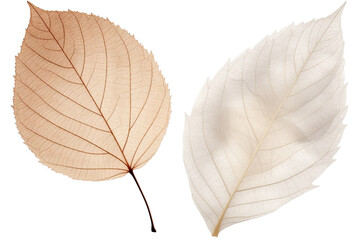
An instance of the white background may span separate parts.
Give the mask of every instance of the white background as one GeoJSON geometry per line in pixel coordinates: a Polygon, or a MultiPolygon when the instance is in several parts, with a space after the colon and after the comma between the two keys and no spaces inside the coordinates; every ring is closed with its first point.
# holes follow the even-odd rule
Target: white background
{"type": "MultiPolygon", "coordinates": [[[[0,164],[0,240],[25,239],[50,240],[95,239],[109,240],[116,239],[213,239],[192,200],[182,157],[182,138],[185,112],[189,113],[197,95],[207,77],[212,77],[229,58],[234,58],[247,48],[253,46],[265,36],[290,24],[327,16],[343,4],[343,0],[254,1],[152,1],[116,0],[87,1],[65,0],[57,1],[33,0],[33,4],[44,9],[65,11],[69,9],[106,17],[131,33],[148,49],[152,51],[169,85],[172,97],[172,114],[166,135],[157,153],[145,167],[135,172],[150,205],[158,233],[152,233],[145,205],[130,175],[112,181],[98,182],[77,181],[56,173],[39,163],[23,142],[16,128],[12,109],[13,79],[16,55],[20,48],[30,16],[26,0],[2,2],[0,17],[0,75],[0,105],[1,109],[0,140],[1,151],[0,164]]],[[[343,30],[345,42],[345,74],[348,84],[348,99],[349,110],[345,121],[348,125],[340,144],[341,148],[336,157],[337,161],[314,183],[321,186],[292,201],[272,214],[232,226],[220,233],[220,239],[293,239],[360,239],[359,223],[360,207],[360,163],[359,154],[360,116],[359,112],[360,94],[360,46],[360,1],[349,0],[343,14],[343,30]]]]}

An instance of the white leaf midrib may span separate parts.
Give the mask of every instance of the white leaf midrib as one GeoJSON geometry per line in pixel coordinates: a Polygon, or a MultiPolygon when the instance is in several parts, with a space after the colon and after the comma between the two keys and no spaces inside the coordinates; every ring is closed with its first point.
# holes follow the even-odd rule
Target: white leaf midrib
{"type": "MultiPolygon", "coordinates": [[[[268,133],[277,117],[282,108],[291,94],[291,93],[306,65],[311,56],[318,45],[321,41],[323,37],[338,15],[342,11],[344,4],[337,12],[327,27],[324,31],[320,38],[309,53],[307,58],[304,62],[299,72],[297,73],[296,78],[291,86],[287,92],[287,93],[279,105],[276,111],[263,135],[259,141],[255,149],[250,157],[249,162],[246,169],[243,174],[239,180],[224,209],[212,234],[214,236],[218,236],[223,219],[235,194],[253,161],[261,146],[268,133]]],[[[305,28],[301,35],[304,33],[307,28],[305,28]]],[[[301,37],[300,35],[298,42],[300,41],[301,37]]],[[[245,54],[244,61],[245,62],[246,55],[245,54]]],[[[296,52],[297,47],[296,45],[295,52],[296,52]]],[[[296,72],[296,65],[295,70],[296,72]]],[[[295,65],[295,60],[294,63],[295,65]]]]}

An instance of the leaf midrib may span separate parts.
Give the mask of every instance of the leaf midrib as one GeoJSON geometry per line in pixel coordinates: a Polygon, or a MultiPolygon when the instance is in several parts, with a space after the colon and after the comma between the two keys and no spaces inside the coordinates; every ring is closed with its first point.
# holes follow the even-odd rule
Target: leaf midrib
{"type": "MultiPolygon", "coordinates": [[[[313,48],[309,53],[307,58],[303,64],[294,82],[289,89],[276,111],[268,126],[254,151],[250,157],[249,163],[244,173],[239,180],[224,209],[212,234],[212,236],[213,236],[217,237],[220,231],[221,224],[223,219],[236,192],[247,172],[252,163],[262,144],[278,115],[284,105],[286,101],[289,97],[301,74],[310,57],[329,28],[332,24],[335,19],[341,11],[343,9],[344,5],[336,12],[336,14],[335,15],[313,48]]],[[[297,48],[297,44],[295,49],[294,53],[295,52],[297,48]]],[[[301,35],[305,32],[305,28],[301,35]]],[[[244,61],[245,61],[246,56],[245,54],[244,61]]],[[[299,42],[301,38],[301,36],[298,41],[299,42]]],[[[295,70],[296,72],[296,67],[295,70]]]]}
{"type": "Polygon", "coordinates": [[[63,48],[55,37],[54,35],[42,17],[34,6],[29,2],[28,1],[29,4],[34,10],[40,18],[43,23],[53,38],[70,64],[72,68],[75,72],[82,84],[88,93],[88,94],[95,105],[100,114],[108,128],[120,151],[124,159],[124,161],[115,155],[114,156],[121,162],[130,170],[131,168],[125,156],[124,152],[119,143],[113,132],[101,110],[97,104],[94,98],[85,84],[82,78],[79,74],[77,70],[65,52],[63,48]]]}

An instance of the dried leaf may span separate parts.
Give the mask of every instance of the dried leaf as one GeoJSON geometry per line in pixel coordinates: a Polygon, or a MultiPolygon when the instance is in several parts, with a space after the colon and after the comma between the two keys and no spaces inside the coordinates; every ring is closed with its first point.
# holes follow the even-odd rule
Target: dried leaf
{"type": "Polygon", "coordinates": [[[217,236],[220,231],[233,224],[261,216],[271,212],[298,196],[313,188],[312,182],[331,164],[344,128],[342,122],[346,111],[345,100],[345,88],[343,76],[343,41],[341,31],[340,18],[343,6],[334,13],[326,18],[313,21],[296,26],[292,25],[267,37],[251,50],[247,51],[235,60],[227,63],[212,81],[208,82],[201,91],[190,116],[186,120],[184,139],[184,158],[193,198],[207,225],[213,236],[217,236]]]}
{"type": "Polygon", "coordinates": [[[76,12],[45,11],[29,3],[31,14],[30,22],[19,54],[16,59],[16,70],[14,96],[14,110],[18,129],[25,142],[40,160],[40,162],[54,170],[75,179],[98,181],[121,177],[129,173],[136,179],[133,170],[142,167],[155,153],[166,131],[170,113],[170,98],[169,91],[154,59],[129,33],[109,21],[99,17],[76,12]]]}

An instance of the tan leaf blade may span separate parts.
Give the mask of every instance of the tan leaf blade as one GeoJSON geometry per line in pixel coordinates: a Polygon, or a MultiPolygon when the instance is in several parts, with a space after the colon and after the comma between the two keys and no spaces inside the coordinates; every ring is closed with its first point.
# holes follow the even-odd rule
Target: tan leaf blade
{"type": "Polygon", "coordinates": [[[25,142],[40,160],[40,162],[54,170],[75,179],[98,181],[119,178],[130,172],[137,183],[133,170],[142,167],[155,154],[165,133],[170,115],[170,97],[168,88],[153,57],[129,33],[105,19],[92,15],[69,11],[63,12],[42,10],[30,3],[31,17],[21,49],[20,53],[16,58],[16,69],[14,95],[14,110],[18,129],[25,142]]]}
{"type": "Polygon", "coordinates": [[[208,82],[201,91],[195,103],[191,114],[186,120],[184,136],[184,160],[194,201],[213,236],[217,236],[220,231],[233,224],[261,216],[271,212],[314,187],[312,183],[333,161],[344,127],[342,122],[346,111],[345,100],[346,90],[343,74],[343,41],[341,31],[341,17],[343,6],[328,17],[297,25],[292,25],[267,37],[253,48],[234,60],[226,64],[213,80],[208,82]]]}

